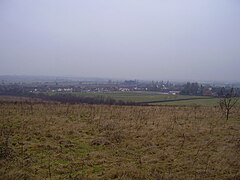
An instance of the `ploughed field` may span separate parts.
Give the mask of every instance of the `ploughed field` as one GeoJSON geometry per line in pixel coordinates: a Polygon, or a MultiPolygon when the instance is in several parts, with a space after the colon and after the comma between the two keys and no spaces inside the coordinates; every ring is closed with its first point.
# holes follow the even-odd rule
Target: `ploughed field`
{"type": "Polygon", "coordinates": [[[89,105],[72,105],[42,102],[5,102],[0,103],[0,129],[1,133],[0,146],[0,179],[240,179],[240,111],[238,106],[231,115],[229,121],[225,120],[218,107],[185,106],[155,106],[149,107],[127,106],[89,105]]]}

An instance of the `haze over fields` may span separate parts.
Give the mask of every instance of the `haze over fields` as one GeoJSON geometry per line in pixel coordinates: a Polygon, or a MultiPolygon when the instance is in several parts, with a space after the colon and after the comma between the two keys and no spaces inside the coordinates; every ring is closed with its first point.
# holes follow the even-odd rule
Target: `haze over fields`
{"type": "Polygon", "coordinates": [[[21,1],[13,0],[0,0],[0,75],[42,75],[123,78],[130,78],[160,80],[164,79],[175,80],[196,80],[239,81],[240,73],[240,1],[236,0],[179,0],[126,0],[122,1],[102,0],[77,1],[51,0],[34,1],[28,0],[21,1]]]}

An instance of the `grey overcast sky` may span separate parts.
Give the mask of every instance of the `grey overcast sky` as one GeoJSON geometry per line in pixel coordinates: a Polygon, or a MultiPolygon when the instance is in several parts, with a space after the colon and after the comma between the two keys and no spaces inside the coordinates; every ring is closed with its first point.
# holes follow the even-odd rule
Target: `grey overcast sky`
{"type": "Polygon", "coordinates": [[[0,75],[43,75],[116,78],[164,80],[203,80],[240,81],[240,0],[234,0],[36,0],[0,0],[0,75]]]}

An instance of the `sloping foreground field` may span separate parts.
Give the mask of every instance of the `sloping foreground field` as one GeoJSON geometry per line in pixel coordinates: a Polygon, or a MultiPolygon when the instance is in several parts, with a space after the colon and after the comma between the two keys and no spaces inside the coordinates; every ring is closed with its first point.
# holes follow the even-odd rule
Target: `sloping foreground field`
{"type": "Polygon", "coordinates": [[[235,109],[229,120],[225,121],[218,108],[210,107],[170,107],[165,106],[145,107],[90,105],[67,105],[61,104],[20,102],[14,103],[6,102],[0,104],[0,129],[1,133],[0,146],[0,179],[240,179],[240,109],[235,109]]]}

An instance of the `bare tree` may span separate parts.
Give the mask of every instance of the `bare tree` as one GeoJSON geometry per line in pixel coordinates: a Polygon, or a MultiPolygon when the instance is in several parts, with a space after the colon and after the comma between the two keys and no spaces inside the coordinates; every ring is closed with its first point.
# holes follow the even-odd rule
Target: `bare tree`
{"type": "Polygon", "coordinates": [[[232,89],[220,100],[219,104],[221,109],[226,117],[226,121],[227,120],[229,119],[229,115],[233,107],[235,106],[239,99],[238,99],[237,95],[234,90],[234,88],[230,88],[232,89]]]}

